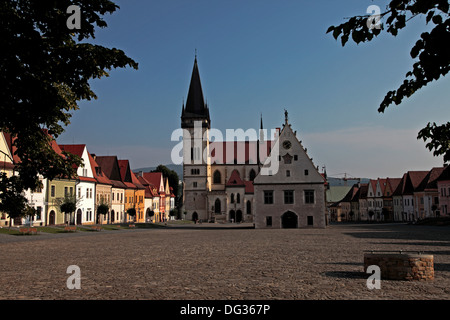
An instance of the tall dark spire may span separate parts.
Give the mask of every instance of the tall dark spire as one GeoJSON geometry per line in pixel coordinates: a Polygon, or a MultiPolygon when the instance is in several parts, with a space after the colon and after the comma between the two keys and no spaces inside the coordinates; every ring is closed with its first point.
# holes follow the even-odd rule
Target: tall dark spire
{"type": "Polygon", "coordinates": [[[197,62],[197,58],[195,58],[193,70],[187,99],[185,108],[185,112],[191,113],[202,116],[206,114],[206,110],[207,108],[204,99],[200,78],[198,66],[197,62]]]}
{"type": "Polygon", "coordinates": [[[182,116],[182,120],[186,120],[188,118],[193,118],[201,120],[207,120],[208,126],[210,121],[209,110],[207,105],[205,102],[201,83],[197,60],[197,56],[195,56],[194,66],[193,68],[190,85],[186,102],[183,109],[182,116]]]}

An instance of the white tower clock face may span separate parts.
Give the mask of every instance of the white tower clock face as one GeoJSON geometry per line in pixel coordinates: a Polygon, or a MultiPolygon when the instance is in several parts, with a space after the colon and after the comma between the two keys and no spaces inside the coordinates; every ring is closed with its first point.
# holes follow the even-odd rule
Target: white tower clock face
{"type": "Polygon", "coordinates": [[[283,148],[288,149],[292,148],[291,147],[291,142],[287,140],[285,140],[282,145],[283,145],[283,148]]]}

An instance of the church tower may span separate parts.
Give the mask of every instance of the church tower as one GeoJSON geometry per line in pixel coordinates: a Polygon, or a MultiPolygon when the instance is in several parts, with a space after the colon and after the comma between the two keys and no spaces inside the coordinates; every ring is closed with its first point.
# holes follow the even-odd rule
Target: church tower
{"type": "Polygon", "coordinates": [[[183,173],[184,187],[183,191],[184,199],[184,210],[187,214],[185,219],[200,220],[209,220],[209,213],[207,199],[207,194],[211,189],[211,167],[209,153],[209,131],[211,127],[209,109],[205,102],[198,68],[197,57],[195,57],[194,65],[192,73],[190,85],[186,102],[182,107],[181,124],[183,131],[183,173]]]}

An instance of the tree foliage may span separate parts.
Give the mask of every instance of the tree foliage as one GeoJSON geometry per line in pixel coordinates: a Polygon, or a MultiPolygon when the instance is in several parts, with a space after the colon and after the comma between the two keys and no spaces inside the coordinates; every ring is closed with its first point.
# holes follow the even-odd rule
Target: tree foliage
{"type": "Polygon", "coordinates": [[[127,214],[134,217],[135,215],[136,217],[136,213],[137,213],[135,208],[130,208],[126,211],[127,213],[127,214]]]}
{"type": "Polygon", "coordinates": [[[179,179],[178,175],[176,171],[170,169],[163,165],[158,165],[158,167],[154,170],[152,172],[162,172],[164,177],[168,178],[170,187],[174,188],[173,189],[174,196],[178,196],[179,183],[179,179]]]}
{"type": "MultiPolygon", "coordinates": [[[[110,69],[128,67],[137,69],[138,65],[121,50],[114,48],[107,48],[87,42],[95,37],[95,29],[108,27],[102,16],[115,12],[119,7],[110,0],[80,0],[76,1],[64,0],[0,0],[0,67],[2,71],[0,75],[0,130],[12,134],[15,153],[21,160],[15,165],[21,181],[13,188],[18,192],[28,189],[36,190],[39,183],[38,174],[51,180],[57,177],[73,177],[75,167],[81,164],[81,158],[66,153],[62,156],[56,153],[52,147],[52,140],[57,138],[69,124],[73,112],[78,110],[78,101],[96,99],[96,95],[91,89],[89,80],[107,76],[110,69]],[[67,26],[67,20],[70,16],[66,9],[74,3],[81,8],[81,28],[70,30],[67,26]]],[[[0,183],[4,186],[10,183],[2,178],[0,183]]]]}
{"type": "Polygon", "coordinates": [[[109,211],[109,207],[106,203],[102,203],[97,206],[97,212],[98,216],[99,214],[106,215],[109,211]]]}
{"type": "Polygon", "coordinates": [[[6,213],[10,219],[18,218],[19,217],[23,217],[27,211],[27,200],[22,193],[23,188],[20,181],[19,177],[15,176],[7,177],[6,173],[1,173],[0,178],[3,183],[0,184],[0,212],[6,213]]]}
{"type": "MultiPolygon", "coordinates": [[[[326,33],[331,33],[336,40],[340,37],[343,47],[350,38],[357,44],[370,41],[384,30],[392,35],[397,36],[400,30],[406,27],[408,21],[419,16],[424,16],[427,24],[432,24],[431,31],[422,33],[420,37],[410,51],[410,55],[414,62],[412,70],[406,74],[405,79],[397,89],[388,92],[377,110],[382,113],[392,104],[398,105],[406,98],[410,97],[419,90],[431,82],[439,79],[447,74],[450,69],[450,35],[449,2],[445,0],[391,0],[384,11],[379,16],[382,22],[379,28],[374,28],[373,23],[377,22],[371,15],[357,16],[351,18],[346,22],[336,26],[330,26],[326,33]]],[[[443,155],[446,162],[450,160],[450,151],[449,144],[450,138],[449,123],[439,126],[429,123],[427,127],[419,132],[418,139],[431,140],[426,146],[430,151],[434,150],[434,155],[439,156],[443,155]]]]}

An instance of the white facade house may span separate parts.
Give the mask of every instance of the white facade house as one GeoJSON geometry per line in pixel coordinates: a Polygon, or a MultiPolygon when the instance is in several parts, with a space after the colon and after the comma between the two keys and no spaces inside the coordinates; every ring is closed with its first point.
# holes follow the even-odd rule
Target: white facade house
{"type": "Polygon", "coordinates": [[[78,167],[76,171],[77,175],[75,190],[77,205],[75,215],[72,216],[70,223],[78,225],[85,224],[94,224],[96,216],[95,209],[96,180],[94,177],[93,171],[89,157],[88,151],[86,145],[83,144],[79,145],[59,145],[62,150],[81,157],[83,164],[78,167]]]}

